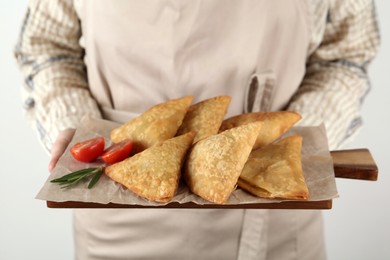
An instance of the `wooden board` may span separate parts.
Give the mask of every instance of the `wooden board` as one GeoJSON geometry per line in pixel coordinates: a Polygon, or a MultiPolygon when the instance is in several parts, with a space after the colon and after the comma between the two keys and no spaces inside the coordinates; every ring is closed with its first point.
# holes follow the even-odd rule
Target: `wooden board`
{"type": "Polygon", "coordinates": [[[201,205],[194,203],[185,203],[181,204],[176,202],[173,202],[163,206],[150,206],[134,205],[116,204],[112,203],[106,204],[93,203],[77,202],[70,201],[66,202],[55,202],[47,201],[47,207],[52,208],[181,208],[185,209],[196,208],[203,209],[211,208],[232,209],[240,208],[253,209],[332,209],[332,200],[324,200],[322,201],[286,201],[278,203],[263,203],[249,204],[229,205],[225,205],[211,204],[201,205]]]}
{"type": "MultiPolygon", "coordinates": [[[[111,203],[107,204],[76,202],[75,201],[59,202],[47,201],[47,207],[52,208],[181,208],[185,209],[192,208],[226,208],[230,209],[235,208],[260,209],[314,209],[323,210],[332,208],[332,200],[324,200],[322,201],[286,201],[275,203],[238,204],[236,205],[220,205],[212,204],[200,205],[193,203],[187,203],[181,204],[174,202],[161,206],[124,205],[111,203]]],[[[378,177],[378,168],[369,150],[367,149],[355,149],[351,150],[331,151],[334,164],[335,178],[344,178],[362,180],[376,181],[378,177]]]]}
{"type": "Polygon", "coordinates": [[[340,178],[344,178],[362,180],[376,181],[378,177],[378,168],[371,154],[368,149],[355,149],[353,150],[345,150],[335,151],[331,152],[333,160],[335,175],[335,177],[340,178]]]}

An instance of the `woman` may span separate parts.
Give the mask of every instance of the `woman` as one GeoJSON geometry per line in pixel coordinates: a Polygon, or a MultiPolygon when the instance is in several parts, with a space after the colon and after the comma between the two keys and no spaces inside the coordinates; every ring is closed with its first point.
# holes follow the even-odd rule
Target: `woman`
{"type": "MultiPolygon", "coordinates": [[[[58,159],[71,139],[79,121],[86,115],[124,122],[155,104],[186,95],[193,95],[197,101],[219,95],[231,95],[232,101],[227,116],[253,111],[294,110],[302,115],[301,125],[316,125],[323,122],[326,126],[330,149],[336,149],[345,143],[361,125],[360,105],[368,90],[367,66],[378,50],[379,39],[373,2],[368,0],[356,1],[291,0],[195,1],[173,0],[147,1],[31,0],[18,45],[15,52],[18,61],[25,75],[26,110],[39,134],[42,142],[52,156],[49,169],[53,169],[58,159]]],[[[321,213],[317,211],[257,210],[78,210],[74,212],[76,258],[83,259],[325,259],[325,249],[321,213]]]]}

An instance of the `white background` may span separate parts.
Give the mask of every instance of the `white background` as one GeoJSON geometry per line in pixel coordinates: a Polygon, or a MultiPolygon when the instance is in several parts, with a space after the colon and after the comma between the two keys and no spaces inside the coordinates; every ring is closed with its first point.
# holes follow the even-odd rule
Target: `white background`
{"type": "MultiPolygon", "coordinates": [[[[20,90],[22,79],[13,59],[12,50],[15,44],[27,2],[0,0],[0,85],[2,92],[0,96],[0,109],[2,122],[0,128],[0,172],[1,176],[0,191],[0,259],[73,259],[73,251],[71,217],[71,210],[51,209],[46,208],[46,203],[33,199],[48,176],[47,167],[49,158],[38,142],[35,134],[24,120],[21,107],[20,90]]],[[[390,27],[386,26],[390,24],[390,1],[378,0],[377,5],[382,36],[382,45],[379,55],[370,68],[370,72],[373,89],[364,104],[363,113],[365,126],[350,148],[370,148],[379,168],[379,180],[374,182],[337,179],[340,197],[334,201],[332,210],[324,211],[326,227],[326,237],[329,259],[390,259],[390,158],[388,158],[390,143],[390,77],[390,27]]]]}

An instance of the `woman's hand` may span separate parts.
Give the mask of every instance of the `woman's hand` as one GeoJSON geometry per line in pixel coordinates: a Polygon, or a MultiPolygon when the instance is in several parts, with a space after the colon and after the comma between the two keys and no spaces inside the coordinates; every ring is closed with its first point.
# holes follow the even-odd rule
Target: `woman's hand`
{"type": "Polygon", "coordinates": [[[57,138],[52,147],[51,154],[51,159],[48,168],[48,169],[51,174],[53,170],[62,154],[63,154],[74,135],[75,131],[75,129],[71,128],[61,131],[57,138]]]}

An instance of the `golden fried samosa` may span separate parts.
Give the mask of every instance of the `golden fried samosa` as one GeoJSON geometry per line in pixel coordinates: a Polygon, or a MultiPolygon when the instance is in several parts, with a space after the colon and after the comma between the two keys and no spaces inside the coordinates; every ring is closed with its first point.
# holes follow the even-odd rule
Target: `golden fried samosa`
{"type": "Polygon", "coordinates": [[[298,200],[305,200],[309,198],[309,191],[303,173],[301,163],[301,156],[302,136],[289,136],[277,142],[260,149],[252,151],[243,169],[238,181],[238,185],[243,189],[259,197],[268,198],[276,198],[298,200]]]}
{"type": "Polygon", "coordinates": [[[290,111],[278,111],[276,112],[256,112],[243,114],[232,117],[227,119],[223,121],[221,126],[220,131],[222,131],[245,124],[252,122],[259,121],[263,122],[263,126],[260,131],[255,144],[253,148],[254,150],[258,148],[263,147],[273,142],[283,134],[289,129],[297,122],[302,118],[298,113],[290,111]]]}
{"type": "Polygon", "coordinates": [[[111,140],[115,143],[119,142],[125,139],[131,139],[134,144],[134,151],[137,152],[141,151],[158,143],[174,137],[184,118],[191,104],[193,98],[192,96],[188,96],[179,99],[175,99],[153,106],[142,114],[117,128],[116,128],[111,131],[111,140]]]}
{"type": "Polygon", "coordinates": [[[185,134],[165,141],[159,144],[153,146],[121,162],[106,167],[105,172],[111,179],[123,185],[136,194],[151,201],[164,202],[170,201],[174,196],[176,192],[181,174],[181,169],[185,159],[186,154],[192,143],[195,133],[190,132],[185,134]]]}
{"type": "Polygon", "coordinates": [[[193,142],[195,143],[199,140],[203,139],[211,135],[217,134],[226,113],[231,100],[230,96],[219,96],[204,100],[191,106],[190,107],[176,135],[180,135],[190,131],[195,131],[196,135],[193,142]]]}
{"type": "Polygon", "coordinates": [[[236,187],[238,178],[251,151],[262,124],[261,122],[255,122],[228,130],[201,140],[193,145],[185,164],[185,169],[184,178],[192,192],[209,201],[220,204],[225,203],[236,187]]]}

